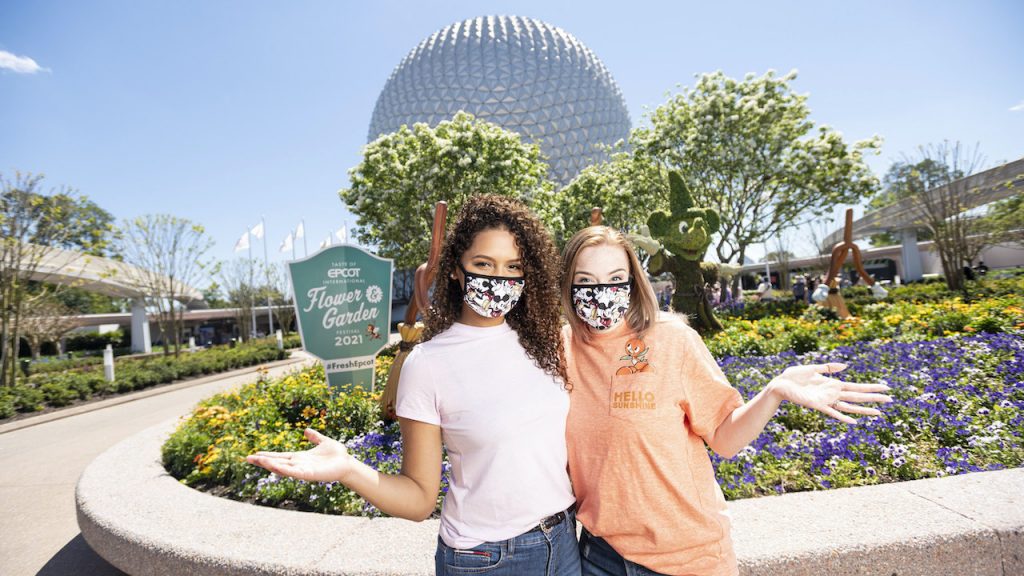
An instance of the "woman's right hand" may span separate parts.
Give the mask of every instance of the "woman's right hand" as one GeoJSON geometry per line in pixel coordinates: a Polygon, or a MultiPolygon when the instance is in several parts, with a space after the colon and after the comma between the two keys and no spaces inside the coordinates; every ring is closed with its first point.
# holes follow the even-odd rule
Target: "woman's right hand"
{"type": "Polygon", "coordinates": [[[298,452],[258,452],[247,457],[246,461],[250,464],[262,467],[278,475],[307,481],[322,482],[343,481],[351,470],[355,461],[342,443],[323,435],[308,427],[304,433],[307,440],[314,444],[314,449],[298,452]]]}

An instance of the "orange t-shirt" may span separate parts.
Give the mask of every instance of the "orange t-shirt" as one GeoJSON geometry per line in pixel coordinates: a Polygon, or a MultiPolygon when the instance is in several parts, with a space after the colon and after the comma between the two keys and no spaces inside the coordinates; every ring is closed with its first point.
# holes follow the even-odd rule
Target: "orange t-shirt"
{"type": "Polygon", "coordinates": [[[744,403],[739,393],[733,389],[697,333],[679,319],[665,314],[639,339],[624,322],[607,333],[593,334],[588,344],[567,328],[563,334],[572,388],[567,428],[569,470],[578,505],[578,518],[589,532],[606,540],[622,557],[660,573],[710,576],[735,575],[738,571],[732,545],[725,501],[718,484],[702,437],[715,430],[730,413],[744,403]]]}

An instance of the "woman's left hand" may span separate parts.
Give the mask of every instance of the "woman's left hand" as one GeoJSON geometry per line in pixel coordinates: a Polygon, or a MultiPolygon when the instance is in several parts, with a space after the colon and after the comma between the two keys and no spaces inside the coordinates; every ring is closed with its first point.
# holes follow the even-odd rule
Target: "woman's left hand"
{"type": "Polygon", "coordinates": [[[845,423],[855,424],[856,420],[843,413],[848,413],[875,416],[881,415],[880,410],[860,405],[864,403],[892,403],[892,398],[884,393],[890,389],[886,384],[864,384],[841,381],[830,376],[843,370],[848,366],[839,363],[793,366],[788,368],[780,375],[773,379],[771,384],[782,399],[816,410],[845,423]]]}

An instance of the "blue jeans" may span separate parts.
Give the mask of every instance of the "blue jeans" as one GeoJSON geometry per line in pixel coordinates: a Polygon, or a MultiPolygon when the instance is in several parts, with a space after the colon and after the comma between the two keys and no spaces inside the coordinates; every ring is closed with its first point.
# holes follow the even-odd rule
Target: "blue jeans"
{"type": "Polygon", "coordinates": [[[464,550],[451,548],[439,538],[435,556],[436,576],[447,576],[485,574],[489,576],[541,576],[580,576],[580,561],[575,528],[575,512],[568,512],[565,520],[547,531],[537,529],[504,541],[483,543],[473,548],[464,550]]]}
{"type": "Polygon", "coordinates": [[[579,550],[582,572],[582,576],[664,576],[659,573],[625,559],[604,540],[591,534],[584,527],[579,542],[579,550]]]}

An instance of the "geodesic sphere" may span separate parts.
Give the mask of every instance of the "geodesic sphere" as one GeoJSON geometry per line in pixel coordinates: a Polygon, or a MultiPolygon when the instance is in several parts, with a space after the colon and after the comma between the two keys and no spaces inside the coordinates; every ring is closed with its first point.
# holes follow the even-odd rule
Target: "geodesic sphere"
{"type": "Polygon", "coordinates": [[[585,167],[606,157],[597,144],[612,144],[628,137],[630,121],[623,97],[607,69],[591,51],[568,32],[537,20],[512,16],[486,16],[452,24],[432,34],[408,54],[393,71],[377,101],[369,129],[368,141],[419,121],[434,126],[462,110],[524,136],[525,141],[538,143],[550,164],[549,178],[564,185],[585,167]]]}

